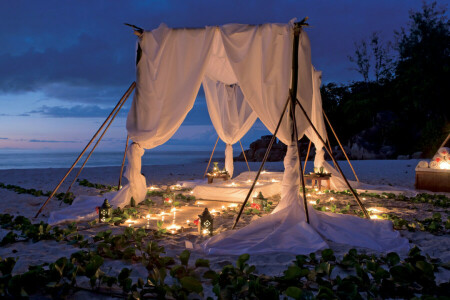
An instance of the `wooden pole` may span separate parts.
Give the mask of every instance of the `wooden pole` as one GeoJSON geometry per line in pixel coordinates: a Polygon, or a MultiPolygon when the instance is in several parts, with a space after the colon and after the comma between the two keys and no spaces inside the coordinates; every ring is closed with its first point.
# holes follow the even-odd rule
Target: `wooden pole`
{"type": "Polygon", "coordinates": [[[127,153],[127,150],[129,142],[129,135],[127,135],[126,143],[125,148],[125,149],[121,166],[119,177],[118,187],[117,190],[120,190],[123,173],[124,165],[127,153]]]}
{"type": "Polygon", "coordinates": [[[305,160],[305,162],[303,170],[303,174],[305,174],[307,161],[308,161],[310,150],[312,142],[310,139],[309,143],[307,153],[305,160]]]}
{"type": "Polygon", "coordinates": [[[71,183],[67,191],[66,192],[65,196],[67,196],[71,188],[82,171],[96,148],[100,142],[114,120],[125,103],[127,101],[128,97],[126,97],[122,102],[121,104],[117,109],[106,127],[98,139],[91,150],[80,168],[77,173],[75,177],[71,183]]]}
{"type": "Polygon", "coordinates": [[[251,171],[247,160],[245,152],[242,145],[241,140],[239,140],[240,146],[242,150],[243,155],[248,168],[249,172],[251,171]]]}
{"type": "MultiPolygon", "coordinates": [[[[335,137],[338,143],[346,158],[350,166],[357,181],[358,183],[359,181],[359,180],[355,171],[342,145],[329,120],[327,116],[323,110],[323,114],[335,137]]],[[[330,148],[331,150],[331,147],[330,148]]]]}
{"type": "Polygon", "coordinates": [[[305,183],[302,165],[300,147],[298,142],[299,138],[296,117],[296,105],[295,101],[297,92],[298,84],[298,58],[299,36],[301,33],[301,26],[295,26],[294,29],[293,50],[292,57],[292,75],[291,84],[292,86],[290,90],[291,96],[291,106],[292,130],[292,139],[295,143],[297,147],[297,155],[299,163],[299,167],[300,183],[302,187],[304,207],[305,211],[306,220],[309,225],[309,215],[307,203],[305,183]]]}
{"type": "Polygon", "coordinates": [[[124,100],[124,99],[128,98],[129,94],[133,91],[136,85],[136,82],[133,82],[125,93],[116,105],[104,122],[97,131],[82,151],[70,168],[55,188],[51,194],[41,207],[35,216],[36,219],[40,213],[41,213],[43,209],[54,195],[70,173],[84,154],[93,141],[97,136],[112,116],[116,110],[124,100]]]}
{"type": "Polygon", "coordinates": [[[368,213],[358,196],[350,185],[348,181],[336,160],[335,160],[334,156],[328,148],[326,143],[317,130],[308,116],[306,112],[298,99],[296,99],[296,101],[298,105],[301,109],[304,115],[311,127],[315,132],[323,144],[326,150],[332,159],[341,175],[346,183],[346,184],[355,198],[358,204],[366,217],[367,218],[369,219],[370,217],[368,213]]]}
{"type": "Polygon", "coordinates": [[[449,134],[445,140],[441,145],[438,150],[446,145],[446,144],[450,138],[450,132],[449,134]]]}
{"type": "Polygon", "coordinates": [[[248,201],[251,194],[252,193],[258,179],[266,161],[268,157],[273,144],[276,138],[276,135],[278,131],[285,113],[289,102],[290,101],[290,97],[289,96],[284,107],[278,123],[274,133],[269,144],[264,157],[261,164],[256,176],[250,189],[241,207],[234,224],[232,228],[234,230],[236,226],[244,209],[246,204],[248,201]]]}
{"type": "Polygon", "coordinates": [[[213,155],[216,147],[219,140],[219,136],[218,136],[215,144],[212,151],[209,161],[207,165],[207,167],[205,171],[204,176],[205,177],[208,171],[213,155]]]}

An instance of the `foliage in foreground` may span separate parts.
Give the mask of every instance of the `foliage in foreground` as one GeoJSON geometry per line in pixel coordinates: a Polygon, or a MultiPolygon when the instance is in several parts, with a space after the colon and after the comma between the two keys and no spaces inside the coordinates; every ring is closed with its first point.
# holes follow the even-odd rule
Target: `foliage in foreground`
{"type": "Polygon", "coordinates": [[[113,235],[111,230],[100,232],[91,239],[85,239],[77,233],[77,228],[73,223],[64,229],[56,229],[38,224],[32,224],[27,218],[0,214],[0,221],[3,228],[21,231],[24,236],[34,241],[46,239],[55,239],[77,245],[86,249],[72,254],[69,258],[63,257],[53,263],[34,266],[30,266],[27,272],[20,274],[11,274],[16,262],[15,258],[0,259],[0,296],[9,297],[50,295],[55,298],[60,298],[83,290],[118,297],[134,299],[182,299],[203,297],[206,290],[212,291],[218,299],[277,299],[287,296],[297,299],[336,299],[437,297],[446,297],[446,291],[450,288],[449,283],[436,284],[435,274],[440,267],[449,268],[448,264],[443,264],[436,260],[423,256],[418,248],[413,248],[403,260],[394,252],[381,257],[358,253],[354,248],[338,260],[331,249],[323,250],[320,255],[314,253],[296,256],[296,260],[283,271],[282,276],[269,276],[257,274],[255,266],[248,265],[249,254],[240,255],[235,265],[227,265],[218,271],[212,269],[208,260],[198,258],[193,264],[189,264],[190,252],[186,249],[176,258],[164,255],[165,249],[152,240],[152,236],[143,229],[125,228],[122,234],[113,235]],[[120,260],[130,263],[141,263],[148,271],[147,278],[134,280],[130,278],[133,269],[124,268],[116,275],[104,264],[109,260],[120,260]]]}
{"type": "Polygon", "coordinates": [[[103,257],[93,251],[80,251],[73,254],[68,258],[62,257],[53,263],[29,267],[29,271],[22,274],[12,275],[12,271],[17,261],[13,258],[0,259],[0,296],[5,297],[14,297],[34,295],[50,295],[56,298],[60,298],[80,290],[89,290],[93,292],[132,299],[185,299],[189,296],[194,298],[204,296],[205,289],[209,287],[218,299],[278,299],[284,295],[297,299],[344,299],[385,298],[440,297],[445,298],[450,287],[448,282],[438,285],[435,281],[435,275],[440,265],[421,254],[419,248],[413,248],[403,261],[396,252],[380,257],[358,254],[355,249],[350,250],[342,259],[337,259],[331,249],[323,250],[319,258],[313,252],[308,256],[299,254],[291,265],[284,271],[282,276],[275,277],[256,274],[255,266],[248,265],[249,254],[240,255],[235,265],[227,265],[217,272],[211,269],[209,261],[204,259],[197,259],[194,264],[189,264],[190,252],[186,250],[179,255],[177,265],[172,257],[169,264],[160,263],[169,260],[161,256],[165,249],[150,241],[143,251],[146,255],[142,261],[148,270],[148,276],[145,280],[140,278],[134,282],[130,277],[132,270],[124,267],[119,274],[106,274],[103,257]],[[87,277],[90,288],[77,284],[87,277]]]}

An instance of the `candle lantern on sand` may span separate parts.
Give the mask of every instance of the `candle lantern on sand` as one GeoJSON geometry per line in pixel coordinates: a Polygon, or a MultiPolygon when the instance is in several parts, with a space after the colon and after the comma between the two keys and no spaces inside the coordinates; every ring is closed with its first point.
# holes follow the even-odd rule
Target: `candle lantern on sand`
{"type": "Polygon", "coordinates": [[[199,215],[198,230],[199,233],[205,235],[212,235],[213,233],[213,223],[214,219],[212,215],[210,213],[207,207],[205,209],[201,215],[199,215]]]}
{"type": "Polygon", "coordinates": [[[260,210],[263,208],[265,208],[267,205],[267,198],[264,198],[262,192],[258,192],[260,193],[255,197],[253,197],[253,203],[252,208],[256,208],[260,210]]]}
{"type": "Polygon", "coordinates": [[[171,191],[170,187],[168,185],[167,189],[163,195],[164,205],[169,206],[171,206],[172,205],[174,200],[175,200],[175,193],[171,191]]]}
{"type": "Polygon", "coordinates": [[[99,209],[99,222],[103,223],[107,221],[106,220],[112,217],[112,208],[107,199],[105,199],[102,205],[99,209]]]}

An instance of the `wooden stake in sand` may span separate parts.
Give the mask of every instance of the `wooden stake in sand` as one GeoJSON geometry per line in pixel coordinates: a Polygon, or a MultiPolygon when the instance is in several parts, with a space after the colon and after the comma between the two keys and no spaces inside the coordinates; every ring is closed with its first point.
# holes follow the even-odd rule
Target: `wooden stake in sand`
{"type": "Polygon", "coordinates": [[[307,152],[305,160],[305,162],[303,170],[303,174],[305,174],[307,161],[308,161],[310,150],[312,142],[310,139],[307,152]]]}
{"type": "Polygon", "coordinates": [[[295,101],[297,93],[298,79],[298,55],[299,41],[299,37],[301,33],[301,25],[296,25],[294,28],[293,51],[292,62],[292,75],[291,84],[292,86],[290,90],[291,108],[292,130],[292,140],[297,146],[297,155],[299,163],[300,183],[302,187],[304,207],[305,211],[306,220],[309,225],[309,215],[307,203],[305,182],[302,165],[301,158],[301,150],[298,141],[299,140],[297,124],[296,115],[296,105],[295,101]]]}
{"type": "Polygon", "coordinates": [[[205,177],[208,171],[213,155],[216,147],[219,140],[219,135],[218,137],[212,151],[210,158],[205,171],[204,176],[205,177]]]}
{"type": "Polygon", "coordinates": [[[261,172],[268,157],[273,144],[276,138],[276,135],[278,131],[285,113],[289,102],[290,101],[290,97],[289,96],[284,107],[280,118],[274,133],[269,144],[264,157],[261,164],[256,176],[250,189],[244,201],[241,206],[240,210],[237,216],[234,224],[232,228],[233,229],[235,228],[238,222],[247,202],[248,202],[249,198],[252,193],[257,181],[259,178],[261,172]]]}
{"type": "Polygon", "coordinates": [[[79,161],[89,147],[100,132],[119,107],[129,96],[136,86],[136,82],[133,82],[125,93],[122,97],[118,102],[109,115],[94,135],[82,151],[70,168],[55,188],[51,194],[48,198],[43,204],[40,208],[35,216],[36,219],[42,211],[43,209],[58,190],[61,185],[65,180],[79,161]]]}
{"type": "MultiPolygon", "coordinates": [[[[323,114],[335,137],[339,145],[347,160],[350,166],[357,181],[358,183],[359,181],[359,180],[353,167],[340,141],[331,124],[327,116],[323,110],[323,114]]],[[[331,151],[331,147],[329,144],[330,149],[331,151]]],[[[329,143],[329,140],[328,141],[329,143]]]]}
{"type": "Polygon", "coordinates": [[[123,171],[125,161],[127,153],[127,150],[129,142],[129,135],[127,135],[126,143],[125,148],[124,154],[121,167],[119,178],[118,186],[117,190],[120,190],[123,171]]]}
{"type": "Polygon", "coordinates": [[[353,189],[350,185],[348,181],[336,160],[334,156],[328,147],[327,143],[326,143],[317,130],[308,116],[302,105],[298,99],[296,99],[296,102],[301,109],[304,115],[311,127],[317,135],[320,140],[323,144],[326,150],[332,159],[337,168],[344,180],[349,189],[355,198],[358,204],[366,217],[366,218],[370,219],[370,217],[367,211],[357,195],[353,189]]]}
{"type": "Polygon", "coordinates": [[[66,198],[71,188],[81,173],[89,159],[107,131],[117,115],[128,98],[128,97],[123,100],[121,104],[117,109],[106,127],[98,139],[91,150],[80,168],[77,173],[75,177],[71,183],[67,191],[66,192],[65,196],[66,198]]]}
{"type": "Polygon", "coordinates": [[[251,171],[247,160],[245,152],[242,145],[241,140],[239,140],[240,145],[244,158],[248,168],[249,172],[251,171]]]}

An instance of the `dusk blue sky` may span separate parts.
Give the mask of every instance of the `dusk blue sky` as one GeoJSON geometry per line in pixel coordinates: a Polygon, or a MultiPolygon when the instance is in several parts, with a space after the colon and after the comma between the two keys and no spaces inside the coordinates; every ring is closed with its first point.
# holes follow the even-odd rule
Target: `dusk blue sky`
{"type": "MultiPolygon", "coordinates": [[[[408,0],[282,1],[118,1],[24,1],[0,1],[0,149],[81,150],[94,133],[135,78],[134,70],[136,38],[131,29],[122,23],[128,22],[150,31],[165,22],[169,27],[198,27],[231,23],[244,23],[255,24],[271,22],[286,23],[293,18],[301,19],[307,15],[312,28],[307,29],[312,45],[312,59],[316,68],[323,71],[323,81],[345,83],[360,79],[360,75],[353,70],[348,58],[354,51],[354,42],[370,36],[372,32],[378,31],[383,41],[394,40],[394,32],[407,24],[410,9],[419,10],[423,1],[408,0]]],[[[160,149],[171,150],[211,149],[217,137],[208,115],[204,95],[200,93],[193,109],[174,137],[160,149]]],[[[106,135],[100,149],[122,151],[126,137],[125,122],[128,109],[131,103],[131,98],[106,135]]],[[[263,134],[269,134],[259,121],[243,140],[245,146],[263,134]]],[[[449,1],[439,1],[438,5],[445,5],[449,1]]]]}

